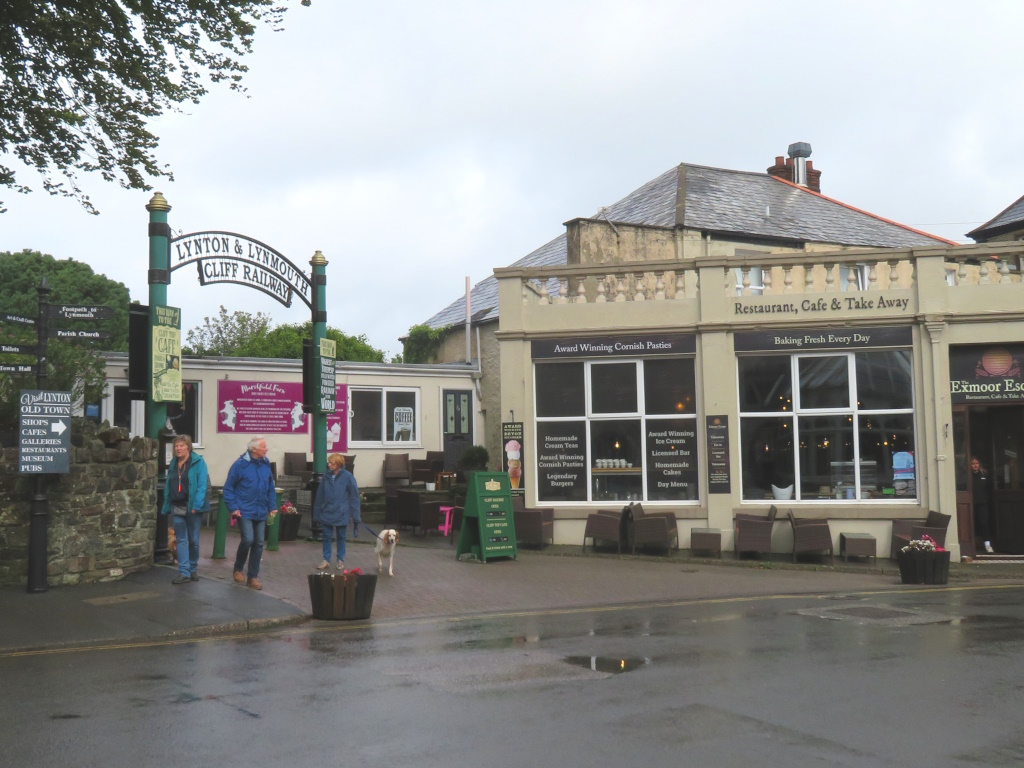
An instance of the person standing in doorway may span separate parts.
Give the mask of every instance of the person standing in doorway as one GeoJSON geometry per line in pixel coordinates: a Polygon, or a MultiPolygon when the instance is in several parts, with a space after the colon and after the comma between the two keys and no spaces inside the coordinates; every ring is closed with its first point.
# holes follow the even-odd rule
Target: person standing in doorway
{"type": "Polygon", "coordinates": [[[972,457],[970,462],[971,476],[972,501],[976,538],[982,539],[985,552],[990,554],[994,552],[991,542],[990,523],[990,513],[989,504],[990,492],[988,476],[977,457],[972,457]]]}
{"type": "Polygon", "coordinates": [[[275,487],[270,464],[266,457],[268,449],[264,437],[255,437],[249,441],[247,449],[231,466],[223,490],[223,496],[226,507],[239,522],[241,537],[235,560],[233,576],[235,583],[244,583],[251,588],[261,590],[262,586],[258,578],[264,542],[265,529],[268,519],[272,522],[277,510],[275,487]],[[247,574],[243,571],[248,560],[247,574]]]}
{"type": "Polygon", "coordinates": [[[177,556],[180,575],[171,581],[176,585],[199,580],[197,572],[199,553],[199,538],[202,515],[209,510],[208,489],[208,470],[204,459],[192,451],[193,444],[190,435],[183,434],[173,438],[173,450],[176,458],[167,474],[163,505],[161,511],[165,515],[172,515],[173,530],[176,538],[177,556]]]}
{"type": "Polygon", "coordinates": [[[323,571],[329,570],[330,566],[332,539],[336,537],[337,569],[342,572],[345,567],[344,559],[346,554],[346,528],[351,519],[353,526],[353,535],[357,535],[358,525],[361,521],[360,512],[360,496],[358,487],[353,475],[345,469],[345,460],[341,454],[333,453],[327,459],[328,471],[323,477],[318,489],[314,507],[314,519],[320,522],[323,533],[322,537],[323,559],[317,569],[323,571]]]}

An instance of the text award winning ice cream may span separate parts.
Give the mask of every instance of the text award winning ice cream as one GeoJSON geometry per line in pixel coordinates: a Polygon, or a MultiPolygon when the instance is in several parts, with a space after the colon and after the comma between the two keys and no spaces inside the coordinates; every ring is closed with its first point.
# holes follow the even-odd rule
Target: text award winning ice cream
{"type": "Polygon", "coordinates": [[[507,460],[508,472],[512,489],[518,489],[519,487],[522,474],[521,463],[521,444],[515,440],[509,440],[505,445],[505,449],[507,460]]]}

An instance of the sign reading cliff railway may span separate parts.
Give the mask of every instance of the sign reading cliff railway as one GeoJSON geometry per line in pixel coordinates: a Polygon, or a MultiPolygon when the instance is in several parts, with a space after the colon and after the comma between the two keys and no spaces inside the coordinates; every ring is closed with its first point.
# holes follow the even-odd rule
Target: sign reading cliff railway
{"type": "Polygon", "coordinates": [[[295,294],[312,310],[313,299],[311,278],[284,256],[269,246],[240,234],[217,231],[207,231],[181,235],[171,240],[169,271],[173,271],[189,264],[196,264],[200,284],[230,283],[248,286],[267,293],[289,308],[295,294]]]}

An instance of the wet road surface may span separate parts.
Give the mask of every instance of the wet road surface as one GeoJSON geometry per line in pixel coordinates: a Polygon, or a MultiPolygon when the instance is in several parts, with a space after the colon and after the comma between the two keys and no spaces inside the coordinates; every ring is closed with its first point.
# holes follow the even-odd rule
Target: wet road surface
{"type": "Polygon", "coordinates": [[[450,619],[422,618],[361,625],[323,622],[261,635],[2,656],[4,742],[0,764],[14,766],[124,766],[153,764],[191,766],[634,766],[804,766],[995,766],[1017,764],[1024,756],[1024,670],[1019,662],[1024,634],[1024,586],[973,584],[956,587],[688,600],[644,606],[510,612],[450,619]]]}

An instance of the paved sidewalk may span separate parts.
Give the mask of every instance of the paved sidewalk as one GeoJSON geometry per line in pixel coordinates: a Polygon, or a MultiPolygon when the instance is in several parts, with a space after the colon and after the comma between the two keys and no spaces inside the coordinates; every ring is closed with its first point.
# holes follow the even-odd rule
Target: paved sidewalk
{"type": "MultiPolygon", "coordinates": [[[[828,560],[811,558],[794,567],[786,555],[775,555],[771,561],[690,558],[688,552],[632,557],[607,552],[582,554],[579,547],[548,547],[542,552],[521,548],[518,560],[495,560],[486,564],[456,560],[453,543],[438,535],[416,536],[403,532],[395,560],[395,578],[379,577],[370,621],[377,623],[403,619],[681,601],[776,594],[808,594],[903,589],[894,563],[886,561],[828,565],[828,560]]],[[[260,579],[265,587],[261,593],[232,582],[232,567],[238,536],[228,535],[225,559],[201,558],[198,583],[171,585],[178,569],[160,565],[117,581],[99,584],[50,588],[46,593],[28,594],[23,587],[0,587],[0,653],[105,642],[136,642],[157,638],[244,631],[311,620],[307,578],[321,558],[321,544],[307,541],[281,542],[279,552],[264,552],[260,579]]],[[[985,577],[1024,583],[1024,565],[976,567],[956,564],[951,570],[951,585],[985,577]]],[[[370,536],[363,530],[359,539],[349,542],[346,566],[375,574],[376,562],[370,536]]],[[[203,528],[201,550],[212,552],[213,531],[203,528]]]]}

